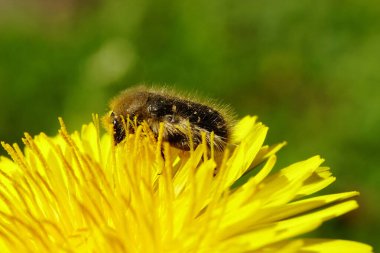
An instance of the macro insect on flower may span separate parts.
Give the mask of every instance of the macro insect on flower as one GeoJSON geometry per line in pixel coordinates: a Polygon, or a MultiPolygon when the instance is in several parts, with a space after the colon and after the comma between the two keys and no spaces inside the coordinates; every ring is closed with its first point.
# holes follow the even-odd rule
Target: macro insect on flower
{"type": "Polygon", "coordinates": [[[106,117],[107,133],[100,133],[99,118],[95,115],[92,123],[83,125],[80,132],[69,133],[61,118],[58,136],[50,137],[43,133],[33,137],[26,133],[23,139],[25,146],[23,150],[16,144],[1,143],[11,158],[0,157],[0,253],[58,252],[85,253],[91,252],[136,253],[242,253],[246,252],[259,253],[371,253],[373,248],[362,243],[337,239],[311,238],[302,238],[303,234],[313,231],[326,221],[346,213],[358,207],[357,202],[351,198],[359,194],[355,191],[323,195],[313,195],[335,181],[329,168],[322,166],[323,160],[318,155],[272,172],[277,160],[277,153],[285,144],[280,143],[269,146],[265,144],[268,127],[257,121],[257,117],[247,116],[232,125],[223,110],[215,110],[210,106],[158,91],[140,87],[124,92],[111,103],[112,112],[106,117]],[[214,149],[219,148],[222,159],[220,163],[216,162],[214,149]],[[208,124],[199,124],[204,118],[208,124]],[[253,172],[248,179],[244,176],[253,172]]]}
{"type": "Polygon", "coordinates": [[[182,150],[189,151],[191,145],[198,146],[202,141],[202,133],[205,133],[207,143],[209,147],[212,142],[216,150],[222,151],[231,138],[231,131],[233,119],[229,109],[224,106],[210,105],[186,96],[179,95],[165,88],[157,89],[140,86],[124,91],[111,102],[110,122],[112,122],[114,139],[115,143],[119,143],[126,137],[126,128],[130,128],[127,131],[133,131],[132,124],[126,124],[126,121],[136,119],[137,125],[146,122],[156,137],[158,136],[160,122],[164,124],[163,141],[167,142],[172,146],[182,150]],[[210,135],[213,131],[214,135],[210,135]]]}

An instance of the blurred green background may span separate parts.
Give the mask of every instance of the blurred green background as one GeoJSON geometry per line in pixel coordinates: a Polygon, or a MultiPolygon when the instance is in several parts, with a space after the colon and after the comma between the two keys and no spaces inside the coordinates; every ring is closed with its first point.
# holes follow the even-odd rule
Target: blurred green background
{"type": "Polygon", "coordinates": [[[271,128],[266,142],[271,143],[287,140],[289,145],[279,152],[278,168],[320,153],[337,177],[337,182],[324,192],[360,190],[360,209],[323,226],[313,236],[349,239],[369,243],[379,249],[380,179],[380,137],[380,3],[372,0],[268,1],[187,0],[183,1],[151,0],[85,0],[81,1],[71,0],[50,1],[46,0],[1,0],[0,8],[0,139],[9,142],[19,142],[25,130],[34,135],[42,131],[54,136],[59,128],[57,117],[62,115],[71,132],[90,120],[93,112],[104,114],[110,98],[126,87],[139,83],[172,85],[181,90],[197,91],[203,95],[213,97],[232,105],[238,115],[255,114],[271,128]]]}

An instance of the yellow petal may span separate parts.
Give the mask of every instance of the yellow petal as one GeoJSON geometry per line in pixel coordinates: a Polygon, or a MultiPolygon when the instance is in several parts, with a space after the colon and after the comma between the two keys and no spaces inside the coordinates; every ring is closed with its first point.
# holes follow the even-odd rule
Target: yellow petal
{"type": "Polygon", "coordinates": [[[305,252],[314,252],[319,253],[317,252],[326,253],[334,253],[338,252],[351,253],[369,253],[373,252],[371,247],[365,244],[357,242],[342,240],[315,239],[304,239],[304,245],[301,249],[305,252]]]}

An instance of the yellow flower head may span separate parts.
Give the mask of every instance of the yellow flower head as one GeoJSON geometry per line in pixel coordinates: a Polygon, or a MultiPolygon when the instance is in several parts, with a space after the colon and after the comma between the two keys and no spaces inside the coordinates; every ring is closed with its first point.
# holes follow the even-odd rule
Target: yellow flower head
{"type": "Polygon", "coordinates": [[[234,129],[235,145],[220,155],[208,149],[205,141],[194,150],[187,152],[177,150],[162,142],[162,138],[155,139],[145,125],[139,126],[133,134],[128,134],[123,142],[115,147],[109,134],[99,135],[98,120],[83,126],[81,134],[77,132],[70,135],[62,122],[58,136],[51,138],[42,133],[33,138],[26,134],[24,141],[26,147],[23,153],[17,145],[2,144],[13,160],[1,156],[0,165],[0,252],[190,252],[351,252],[355,253],[372,252],[371,247],[357,242],[321,239],[302,239],[297,236],[315,229],[325,221],[357,208],[356,201],[347,199],[359,193],[353,192],[307,197],[332,183],[335,179],[327,167],[321,167],[323,160],[317,156],[291,165],[275,173],[270,173],[276,161],[276,153],[285,143],[269,146],[263,146],[268,127],[256,122],[256,118],[247,116],[238,123],[234,129]]]}

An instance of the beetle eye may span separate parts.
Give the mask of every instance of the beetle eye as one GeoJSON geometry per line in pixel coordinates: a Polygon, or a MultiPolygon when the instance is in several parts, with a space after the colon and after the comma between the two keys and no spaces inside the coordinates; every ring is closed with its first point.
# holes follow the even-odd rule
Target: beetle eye
{"type": "Polygon", "coordinates": [[[113,134],[114,140],[116,144],[120,143],[125,137],[125,130],[121,122],[119,122],[116,116],[114,116],[112,121],[113,127],[113,134]]]}

